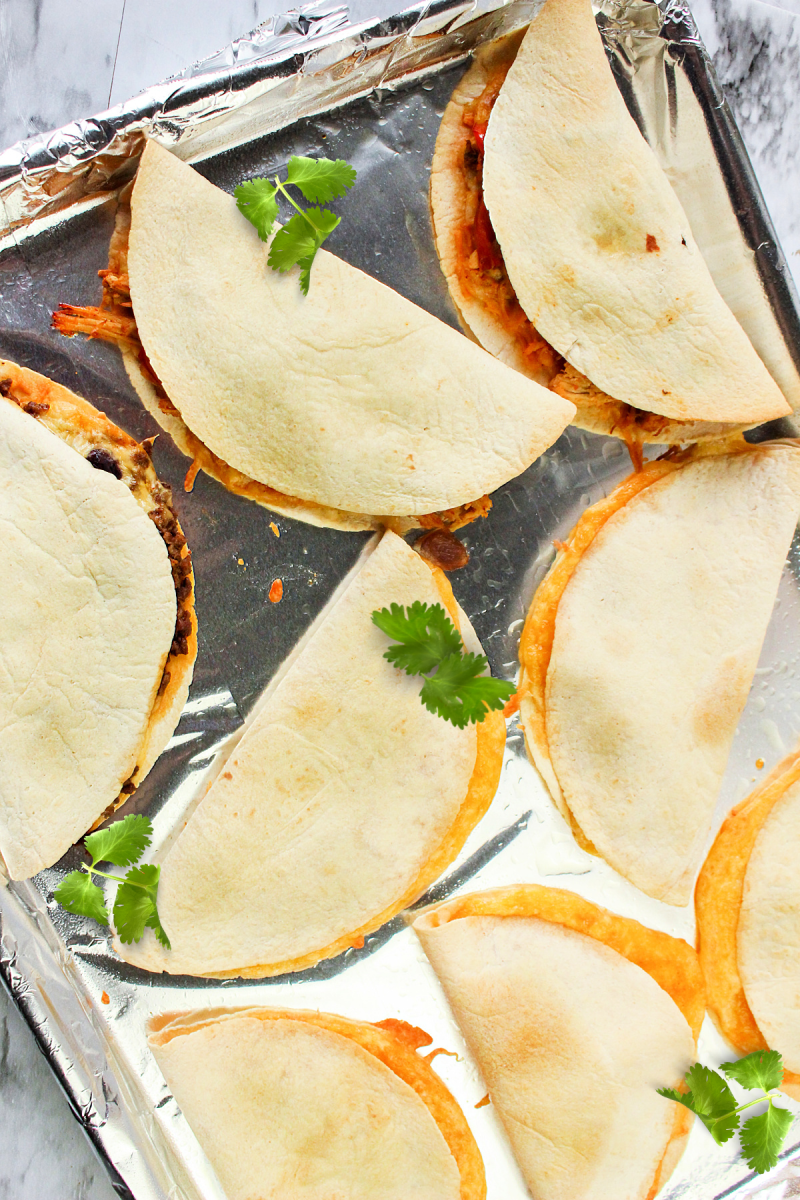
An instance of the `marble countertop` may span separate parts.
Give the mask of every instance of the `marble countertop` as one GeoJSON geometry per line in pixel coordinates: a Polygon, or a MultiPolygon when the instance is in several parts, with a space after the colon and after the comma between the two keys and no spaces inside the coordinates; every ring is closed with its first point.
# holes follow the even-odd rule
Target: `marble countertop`
{"type": "MultiPolygon", "coordinates": [[[[0,147],[100,111],[203,58],[290,5],[287,0],[97,0],[0,0],[0,147]]],[[[800,0],[693,0],[692,9],[742,133],[796,281],[800,279],[800,0]]],[[[113,1200],[116,1193],[60,1091],[22,1018],[0,987],[0,1200],[113,1200]]],[[[353,19],[387,15],[402,6],[398,0],[351,0],[353,19]]]]}

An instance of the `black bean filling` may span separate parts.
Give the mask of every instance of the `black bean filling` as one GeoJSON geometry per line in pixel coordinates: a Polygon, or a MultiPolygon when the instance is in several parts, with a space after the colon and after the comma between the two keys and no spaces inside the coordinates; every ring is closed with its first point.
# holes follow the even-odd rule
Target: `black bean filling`
{"type": "Polygon", "coordinates": [[[122,480],[122,470],[118,462],[108,450],[103,447],[95,446],[86,457],[88,462],[95,468],[109,473],[119,480],[122,480]]]}

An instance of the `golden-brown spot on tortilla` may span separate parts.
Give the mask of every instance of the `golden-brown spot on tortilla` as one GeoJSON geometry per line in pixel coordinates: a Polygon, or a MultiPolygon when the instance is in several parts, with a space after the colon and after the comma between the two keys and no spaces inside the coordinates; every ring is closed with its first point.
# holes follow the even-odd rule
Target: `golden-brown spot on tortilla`
{"type": "MultiPolygon", "coordinates": [[[[423,1031],[392,1018],[376,1024],[357,1022],[333,1014],[292,1010],[245,1009],[240,1014],[251,1019],[304,1021],[352,1040],[375,1057],[412,1089],[427,1107],[447,1144],[461,1176],[460,1200],[486,1200],[486,1186],[482,1158],[461,1109],[441,1080],[428,1063],[416,1053],[417,1045],[429,1045],[432,1039],[423,1031]]],[[[175,1038],[214,1024],[220,1015],[229,1015],[232,1010],[213,1010],[206,1016],[200,1017],[193,1023],[177,1023],[185,1014],[166,1013],[152,1019],[148,1026],[151,1044],[164,1045],[175,1038]]]]}
{"type": "MultiPolygon", "coordinates": [[[[261,978],[302,970],[341,953],[351,946],[354,938],[370,934],[409,906],[437,879],[456,857],[469,834],[488,809],[499,784],[506,738],[505,722],[500,711],[491,711],[476,725],[477,745],[475,765],[464,800],[456,818],[439,847],[431,856],[401,897],[363,926],[344,935],[332,943],[299,958],[278,963],[258,964],[230,971],[210,973],[209,978],[261,978]]],[[[446,575],[438,568],[431,569],[442,603],[456,627],[460,627],[458,608],[446,575]]]]}
{"type": "Polygon", "coordinates": [[[752,671],[751,666],[734,652],[725,656],[712,678],[705,681],[691,714],[692,730],[697,741],[713,744],[719,740],[720,730],[734,727],[750,686],[752,671]]]}
{"type": "MultiPolygon", "coordinates": [[[[790,787],[800,779],[800,751],[795,751],[777,766],[758,789],[734,808],[720,829],[698,877],[695,895],[698,952],[708,991],[708,1009],[720,1032],[741,1055],[769,1048],[749,1007],[738,968],[737,933],[748,863],[759,832],[771,810],[790,787]]],[[[800,1074],[784,1071],[784,1085],[788,1084],[794,1097],[800,1099],[800,1074]]]]}
{"type": "Polygon", "coordinates": [[[648,233],[646,236],[646,251],[649,253],[660,253],[660,248],[654,235],[648,233]]]}
{"type": "Polygon", "coordinates": [[[684,1016],[696,1041],[705,1013],[705,990],[703,976],[696,953],[685,941],[647,927],[632,919],[620,916],[598,906],[572,892],[531,884],[523,884],[462,896],[427,911],[422,920],[432,928],[466,917],[518,917],[537,918],[575,931],[605,944],[648,973],[671,998],[684,1016]]]}

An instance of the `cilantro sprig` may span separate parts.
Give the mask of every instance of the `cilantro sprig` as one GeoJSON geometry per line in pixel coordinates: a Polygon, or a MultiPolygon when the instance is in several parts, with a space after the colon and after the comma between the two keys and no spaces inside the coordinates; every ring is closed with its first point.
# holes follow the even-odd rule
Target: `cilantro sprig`
{"type": "Polygon", "coordinates": [[[296,187],[305,199],[314,205],[343,197],[356,181],[356,170],[344,160],[316,159],[294,155],[288,162],[286,180],[257,178],[236,187],[234,193],[239,210],[255,227],[261,240],[267,242],[278,216],[278,193],[282,194],[297,211],[276,233],[269,249],[268,265],[283,274],[296,265],[300,266],[300,286],[304,294],[308,293],[311,269],[316,253],[327,238],[340,223],[340,218],[330,211],[316,206],[303,210],[286,189],[289,185],[296,187]]]}
{"type": "Polygon", "coordinates": [[[57,887],[54,894],[56,901],[71,913],[90,917],[102,924],[109,924],[109,916],[101,886],[95,882],[95,876],[119,882],[113,909],[114,924],[121,941],[126,944],[140,940],[146,927],[152,928],[163,946],[169,950],[170,942],[160,922],[157,909],[157,894],[160,866],[149,864],[134,865],[151,843],[153,825],[145,816],[131,814],[110,826],[88,835],[83,841],[92,858],[92,863],[69,873],[57,887]],[[96,865],[101,862],[131,868],[124,877],[102,871],[96,865]]]}
{"type": "Polygon", "coordinates": [[[429,605],[416,600],[406,608],[395,603],[372,613],[372,622],[397,643],[384,652],[384,657],[395,666],[409,674],[427,676],[420,693],[420,700],[427,709],[461,728],[482,720],[488,711],[502,709],[514,691],[513,685],[485,674],[488,664],[485,656],[466,652],[459,633],[440,604],[429,605]]]}
{"type": "Polygon", "coordinates": [[[722,1063],[718,1070],[748,1091],[760,1090],[762,1094],[755,1099],[739,1105],[727,1083],[718,1072],[697,1063],[685,1074],[686,1093],[673,1088],[659,1088],[659,1094],[685,1106],[698,1116],[718,1144],[727,1143],[739,1130],[742,1153],[749,1167],[757,1173],[764,1173],[775,1166],[793,1120],[792,1112],[774,1104],[774,1089],[779,1089],[783,1076],[782,1056],[776,1051],[756,1051],[737,1061],[722,1063]],[[764,1102],[768,1103],[765,1111],[748,1119],[739,1127],[740,1113],[764,1102]]]}

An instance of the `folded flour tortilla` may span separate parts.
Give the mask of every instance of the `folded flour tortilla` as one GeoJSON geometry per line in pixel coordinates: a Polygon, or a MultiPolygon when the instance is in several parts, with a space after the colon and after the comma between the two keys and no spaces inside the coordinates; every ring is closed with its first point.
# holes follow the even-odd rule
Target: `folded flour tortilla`
{"type": "Polygon", "coordinates": [[[431,199],[438,251],[451,293],[466,323],[483,345],[504,361],[575,402],[581,427],[643,441],[674,442],[702,439],[789,413],[789,405],[717,290],[678,199],[626,107],[610,70],[589,0],[548,0],[523,37],[515,33],[482,49],[457,88],[443,119],[432,168],[431,199]]]}
{"type": "Polygon", "coordinates": [[[692,1115],[657,1095],[657,1087],[675,1086],[695,1059],[695,1044],[705,1009],[702,976],[695,953],[686,943],[601,909],[568,891],[522,885],[461,897],[423,913],[413,924],[479,1067],[534,1200],[650,1200],[670,1175],[683,1151],[692,1115]]]}
{"type": "Polygon", "coordinates": [[[800,843],[800,753],[795,752],[780,764],[764,784],[733,809],[720,830],[697,880],[696,903],[699,955],[707,983],[709,1010],[721,1033],[741,1055],[770,1048],[782,1053],[785,1069],[782,1090],[800,1101],[800,890],[797,867],[797,848],[800,843]]]}
{"type": "Polygon", "coordinates": [[[0,680],[0,856],[10,878],[23,879],[56,862],[77,839],[134,791],[170,738],[186,698],[196,651],[191,559],[171,504],[170,492],[156,477],[146,445],[140,445],[84,400],[39,374],[0,360],[0,513],[3,529],[4,577],[0,613],[3,670],[0,680]]]}
{"type": "MultiPolygon", "coordinates": [[[[414,518],[471,504],[525,470],[559,436],[575,412],[572,404],[508,370],[458,333],[384,285],[325,251],[316,255],[309,295],[303,297],[295,270],[284,276],[267,267],[267,248],[229,196],[153,141],[147,143],[132,193],[127,275],[135,334],[145,354],[137,354],[131,341],[125,363],[145,403],[185,449],[199,442],[198,464],[248,495],[248,481],[268,488],[253,498],[318,523],[368,529],[382,518],[414,518]]],[[[68,333],[77,330],[59,313],[55,322],[68,333]]]]}
{"type": "Polygon", "coordinates": [[[396,670],[382,657],[390,642],[370,621],[374,609],[418,601],[445,606],[471,650],[480,648],[441,571],[432,569],[396,535],[388,532],[334,601],[311,636],[266,691],[216,779],[163,859],[158,896],[159,915],[173,948],[166,952],[147,931],[141,943],[118,948],[126,960],[150,970],[199,975],[273,975],[304,968],[356,945],[420,895],[451,862],[490,803],[499,782],[506,726],[500,712],[488,713],[483,722],[460,729],[427,711],[419,700],[421,680],[396,670]]]}
{"type": "Polygon", "coordinates": [[[620,484],[609,497],[585,512],[533,599],[520,642],[520,708],[528,750],[553,799],[581,841],[642,890],[667,903],[687,905],[705,845],[736,725],[746,700],[800,508],[800,444],[787,440],[750,446],[742,439],[650,463],[620,484]]]}
{"type": "Polygon", "coordinates": [[[482,1159],[460,1107],[428,1063],[415,1052],[432,1040],[422,1031],[395,1019],[372,1025],[328,1013],[255,1009],[168,1014],[151,1020],[149,1044],[174,1097],[215,1170],[229,1200],[291,1200],[327,1200],[341,1196],[353,1200],[481,1200],[487,1195],[482,1159]]]}

